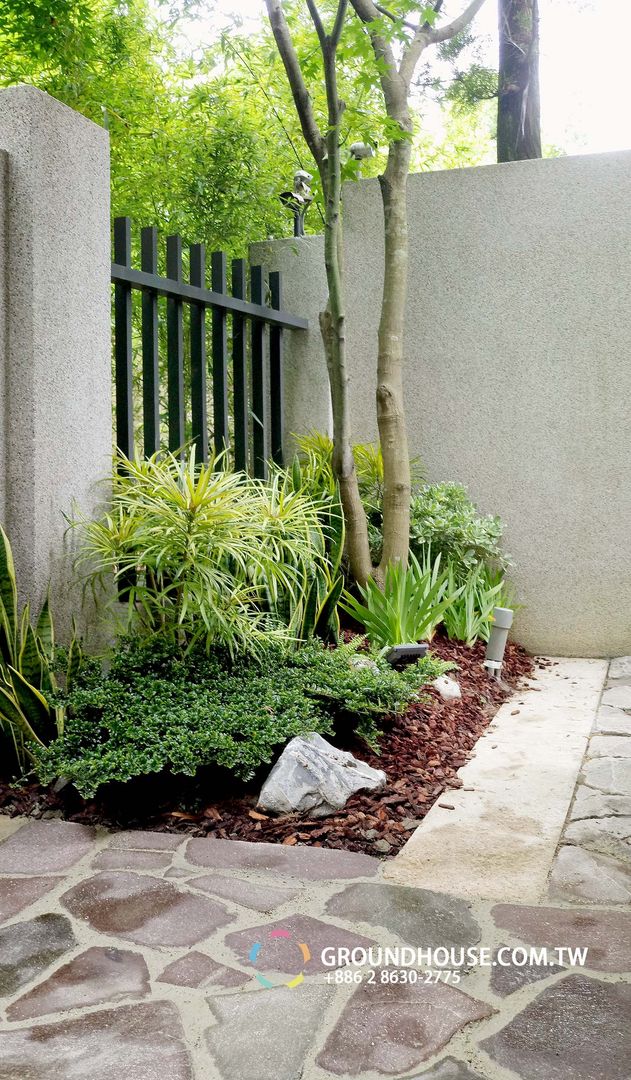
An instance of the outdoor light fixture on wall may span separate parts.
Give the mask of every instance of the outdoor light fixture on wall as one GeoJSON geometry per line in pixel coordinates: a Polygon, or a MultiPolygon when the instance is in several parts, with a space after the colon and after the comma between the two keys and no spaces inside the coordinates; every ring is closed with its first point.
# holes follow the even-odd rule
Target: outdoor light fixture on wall
{"type": "Polygon", "coordinates": [[[311,174],[303,170],[295,172],[293,190],[280,193],[279,197],[282,204],[292,211],[294,222],[294,237],[304,236],[304,219],[307,211],[313,200],[313,196],[310,185],[313,178],[311,174]]]}

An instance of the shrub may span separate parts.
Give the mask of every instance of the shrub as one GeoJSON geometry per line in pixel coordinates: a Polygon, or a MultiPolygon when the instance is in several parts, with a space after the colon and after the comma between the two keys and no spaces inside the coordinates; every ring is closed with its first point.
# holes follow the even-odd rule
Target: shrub
{"type": "MultiPolygon", "coordinates": [[[[137,463],[121,456],[114,474],[111,509],[97,521],[79,522],[85,532],[81,559],[88,565],[89,580],[107,583],[112,577],[128,597],[127,630],[167,639],[189,649],[201,641],[209,648],[218,642],[232,653],[255,651],[271,639],[288,642],[320,629],[323,608],[332,590],[340,588],[336,565],[328,555],[334,533],[336,550],[344,544],[342,516],[331,497],[315,497],[290,474],[276,470],[268,484],[222,468],[220,461],[197,465],[193,447],[184,461],[166,452],[137,463]],[[307,605],[314,582],[317,586],[308,612],[307,605]]],[[[334,618],[334,603],[325,611],[328,629],[334,618]]]]}
{"type": "Polygon", "coordinates": [[[398,644],[418,642],[423,638],[430,640],[449,607],[460,591],[451,581],[449,572],[440,570],[441,555],[437,556],[433,563],[428,558],[422,566],[413,554],[407,567],[399,563],[387,566],[383,592],[373,579],[369,579],[365,587],[360,587],[361,602],[348,592],[344,593],[340,606],[364,627],[372,645],[383,650],[398,644]]]}
{"type": "Polygon", "coordinates": [[[200,767],[214,764],[232,770],[237,777],[248,780],[262,763],[269,762],[275,750],[292,737],[312,731],[329,733],[341,715],[350,715],[359,734],[375,742],[377,717],[398,711],[415,696],[419,687],[446,669],[443,663],[430,657],[400,674],[377,658],[376,665],[356,666],[351,662],[358,642],[330,650],[316,641],[290,654],[268,646],[263,664],[244,658],[233,664],[226,652],[195,650],[183,657],[171,643],[126,641],[116,652],[106,675],[93,660],[85,665],[69,694],[61,697],[68,716],[63,735],[48,748],[39,749],[36,769],[44,784],[59,776],[69,779],[84,797],[92,797],[101,785],[161,771],[193,775],[200,767]]]}
{"type": "Polygon", "coordinates": [[[410,539],[410,550],[420,557],[429,546],[433,552],[442,554],[444,560],[453,564],[457,571],[466,573],[469,568],[483,562],[502,567],[507,566],[508,560],[501,550],[502,525],[498,517],[480,515],[463,486],[453,483],[442,483],[428,486],[413,496],[411,504],[410,539]]]}

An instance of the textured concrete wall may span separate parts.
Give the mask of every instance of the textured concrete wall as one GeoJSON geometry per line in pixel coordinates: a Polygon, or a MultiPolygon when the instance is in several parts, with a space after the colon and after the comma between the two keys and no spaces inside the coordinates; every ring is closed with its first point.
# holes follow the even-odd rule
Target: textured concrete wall
{"type": "MultiPolygon", "coordinates": [[[[500,513],[506,525],[506,546],[515,559],[514,579],[525,607],[516,620],[515,636],[535,651],[574,655],[614,655],[631,651],[631,409],[631,152],[507,164],[412,176],[409,188],[411,268],[407,314],[405,388],[411,450],[423,458],[431,480],[461,480],[483,511],[500,513]]],[[[357,440],[374,438],[375,344],[382,283],[382,217],[378,182],[369,180],[345,187],[346,264],[349,277],[348,334],[354,426],[357,440]]],[[[313,334],[301,346],[302,380],[308,382],[307,366],[318,370],[319,344],[313,334]]],[[[294,310],[303,309],[308,290],[295,292],[294,310]]]]}
{"type": "Polygon", "coordinates": [[[5,378],[7,342],[6,337],[6,315],[8,288],[7,275],[8,245],[7,212],[8,188],[8,155],[0,150],[0,521],[5,521],[5,473],[7,456],[6,451],[6,393],[5,378]]]}
{"type": "Polygon", "coordinates": [[[23,86],[0,91],[0,147],[8,156],[6,343],[4,382],[7,398],[5,524],[12,541],[22,593],[39,604],[51,579],[57,617],[62,628],[78,600],[68,590],[74,537],[65,535],[64,514],[71,514],[74,501],[88,513],[100,495],[95,483],[109,472],[111,445],[109,150],[107,132],[35,88],[23,86]]]}
{"type": "Polygon", "coordinates": [[[284,446],[287,458],[292,454],[292,434],[311,430],[328,431],[331,425],[331,410],[327,370],[321,343],[318,315],[326,303],[327,291],[324,263],[324,245],[322,235],[298,238],[251,245],[249,254],[252,265],[260,264],[269,269],[282,271],[283,309],[309,319],[309,332],[299,331],[285,334],[284,368],[285,374],[284,446]]]}

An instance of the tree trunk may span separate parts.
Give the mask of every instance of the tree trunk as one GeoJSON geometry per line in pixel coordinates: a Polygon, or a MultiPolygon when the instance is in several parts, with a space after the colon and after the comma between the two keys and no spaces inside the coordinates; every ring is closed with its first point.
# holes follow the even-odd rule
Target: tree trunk
{"type": "Polygon", "coordinates": [[[539,67],[539,23],[538,0],[499,0],[499,81],[497,135],[497,159],[501,162],[541,157],[539,67]]]}
{"type": "Polygon", "coordinates": [[[360,585],[364,585],[372,573],[366,514],[360,496],[352,448],[346,355],[341,201],[340,123],[343,107],[337,96],[335,53],[328,40],[322,45],[329,107],[329,127],[326,138],[326,156],[319,168],[325,197],[325,265],[328,289],[328,304],[319,317],[329,375],[333,418],[333,471],[338,482],[346,530],[346,549],[353,578],[360,585]]]}
{"type": "Polygon", "coordinates": [[[377,404],[377,420],[384,467],[383,516],[383,551],[377,579],[382,581],[387,565],[399,561],[406,562],[408,555],[411,486],[407,434],[404,412],[402,376],[404,323],[407,292],[408,250],[407,201],[407,181],[412,146],[409,138],[405,137],[390,145],[387,167],[380,179],[384,215],[385,237],[384,280],[381,316],[378,335],[377,404]]]}

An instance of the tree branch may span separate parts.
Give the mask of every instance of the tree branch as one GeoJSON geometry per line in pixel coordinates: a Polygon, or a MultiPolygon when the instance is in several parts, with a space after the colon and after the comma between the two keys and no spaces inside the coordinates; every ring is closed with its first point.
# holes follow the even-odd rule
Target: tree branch
{"type": "Polygon", "coordinates": [[[285,17],[279,0],[265,0],[270,24],[287,76],[305,140],[316,162],[320,168],[326,155],[325,142],[314,117],[311,98],[305,84],[299,62],[285,17]]]}
{"type": "Polygon", "coordinates": [[[443,42],[455,36],[467,27],[483,4],[485,0],[472,0],[462,14],[451,22],[446,24],[442,27],[432,28],[428,31],[429,43],[434,44],[443,42]]]}

